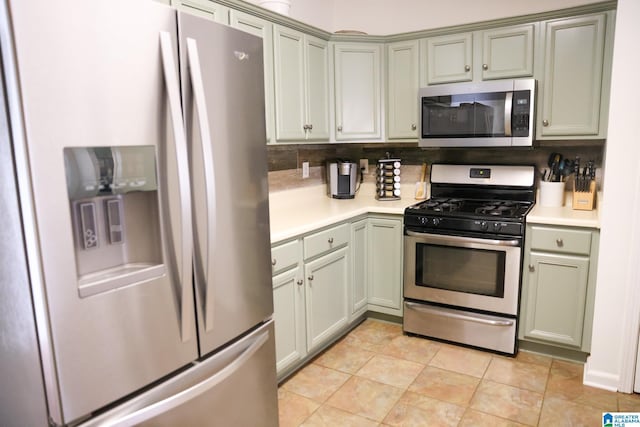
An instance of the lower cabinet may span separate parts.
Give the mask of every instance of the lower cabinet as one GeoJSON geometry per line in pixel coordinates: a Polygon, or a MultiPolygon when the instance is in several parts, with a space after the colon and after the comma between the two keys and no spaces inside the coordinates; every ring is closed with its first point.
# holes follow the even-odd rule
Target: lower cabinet
{"type": "Polygon", "coordinates": [[[368,294],[369,310],[398,316],[402,316],[402,292],[403,232],[402,219],[383,217],[370,217],[368,227],[369,238],[367,248],[368,274],[368,294]]]}
{"type": "Polygon", "coordinates": [[[521,294],[521,317],[519,339],[584,352],[590,351],[597,252],[599,237],[598,230],[563,227],[528,225],[526,230],[522,295],[521,294]]]}
{"type": "Polygon", "coordinates": [[[388,215],[374,215],[367,217],[361,217],[307,234],[272,247],[272,265],[277,369],[279,378],[283,378],[345,332],[368,311],[402,316],[402,220],[400,216],[388,215]]]}
{"type": "Polygon", "coordinates": [[[301,268],[297,266],[273,277],[274,320],[275,328],[277,371],[282,372],[302,361],[306,354],[305,307],[305,289],[301,268]]]}
{"type": "Polygon", "coordinates": [[[349,256],[348,247],[344,247],[305,264],[304,266],[306,281],[307,347],[310,352],[321,347],[342,329],[347,326],[348,321],[347,298],[347,291],[349,283],[349,256]]]}

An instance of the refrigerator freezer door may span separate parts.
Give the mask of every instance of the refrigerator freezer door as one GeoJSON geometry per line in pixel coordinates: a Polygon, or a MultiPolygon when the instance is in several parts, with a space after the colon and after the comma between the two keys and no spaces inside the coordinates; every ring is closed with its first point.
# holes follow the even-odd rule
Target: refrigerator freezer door
{"type": "MultiPolygon", "coordinates": [[[[198,357],[195,316],[183,316],[183,289],[191,289],[191,280],[184,282],[181,278],[191,276],[191,254],[182,252],[184,239],[192,239],[181,235],[181,224],[192,219],[181,208],[176,184],[178,172],[160,44],[160,31],[171,34],[173,55],[177,58],[177,16],[175,10],[152,1],[128,1],[36,0],[27,2],[9,1],[22,102],[22,108],[40,249],[42,274],[48,307],[49,330],[38,325],[40,334],[50,333],[55,362],[55,381],[46,381],[48,396],[60,396],[62,418],[52,420],[59,424],[76,420],[185,366],[198,357]],[[72,211],[67,192],[63,149],[67,147],[141,146],[154,146],[158,161],[158,195],[151,206],[141,192],[133,194],[132,203],[124,203],[123,210],[125,217],[138,209],[150,209],[160,221],[157,233],[142,234],[121,245],[133,257],[140,255],[136,249],[141,239],[151,239],[159,252],[155,257],[165,273],[110,290],[83,297],[79,292],[79,273],[72,228],[72,211]]],[[[126,224],[131,233],[142,228],[126,224]]]]}
{"type": "Polygon", "coordinates": [[[251,426],[274,427],[278,426],[278,415],[275,360],[275,344],[273,320],[209,358],[197,363],[193,367],[130,401],[82,425],[84,427],[107,425],[115,427],[136,425],[157,427],[192,426],[251,426]]]}
{"type": "Polygon", "coordinates": [[[207,354],[242,333],[270,317],[273,311],[270,257],[267,170],[264,113],[264,90],[262,40],[250,34],[179,12],[179,34],[181,46],[181,71],[187,140],[190,145],[195,225],[195,272],[199,335],[202,354],[207,354]]]}

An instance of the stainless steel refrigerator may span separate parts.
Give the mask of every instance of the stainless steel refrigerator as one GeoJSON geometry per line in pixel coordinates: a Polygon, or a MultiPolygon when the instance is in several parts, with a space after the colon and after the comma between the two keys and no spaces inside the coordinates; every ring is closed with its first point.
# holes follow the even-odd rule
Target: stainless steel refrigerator
{"type": "Polygon", "coordinates": [[[1,0],[0,5],[0,46],[2,57],[2,105],[0,119],[3,224],[0,236],[1,283],[0,290],[0,369],[3,385],[0,395],[0,426],[47,425],[276,426],[278,422],[269,231],[267,169],[265,137],[262,39],[176,10],[149,0],[1,0]]]}

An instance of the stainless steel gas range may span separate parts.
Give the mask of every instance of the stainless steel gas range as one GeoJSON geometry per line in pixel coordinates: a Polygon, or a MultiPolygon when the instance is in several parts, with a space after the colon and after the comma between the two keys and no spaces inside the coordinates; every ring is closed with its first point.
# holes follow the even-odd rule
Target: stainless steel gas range
{"type": "Polygon", "coordinates": [[[439,339],[513,355],[517,352],[518,315],[525,219],[535,200],[535,166],[433,164],[431,172],[431,199],[406,208],[404,216],[404,316],[403,327],[405,332],[439,339]]]}

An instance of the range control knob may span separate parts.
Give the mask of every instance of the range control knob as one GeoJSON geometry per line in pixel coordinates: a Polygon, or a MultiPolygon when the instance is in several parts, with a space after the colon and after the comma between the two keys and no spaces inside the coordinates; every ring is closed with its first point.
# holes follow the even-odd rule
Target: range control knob
{"type": "Polygon", "coordinates": [[[429,221],[429,218],[427,217],[420,217],[420,219],[419,219],[421,224],[424,225],[428,225],[429,221]]]}
{"type": "Polygon", "coordinates": [[[502,228],[502,225],[500,223],[496,222],[495,222],[491,225],[493,226],[493,230],[497,232],[498,231],[502,228]]]}
{"type": "Polygon", "coordinates": [[[432,222],[434,226],[438,226],[440,222],[440,219],[438,218],[433,218],[432,222]]]}
{"type": "Polygon", "coordinates": [[[483,231],[488,229],[488,223],[485,221],[481,221],[479,225],[480,225],[481,230],[483,230],[483,231]]]}

